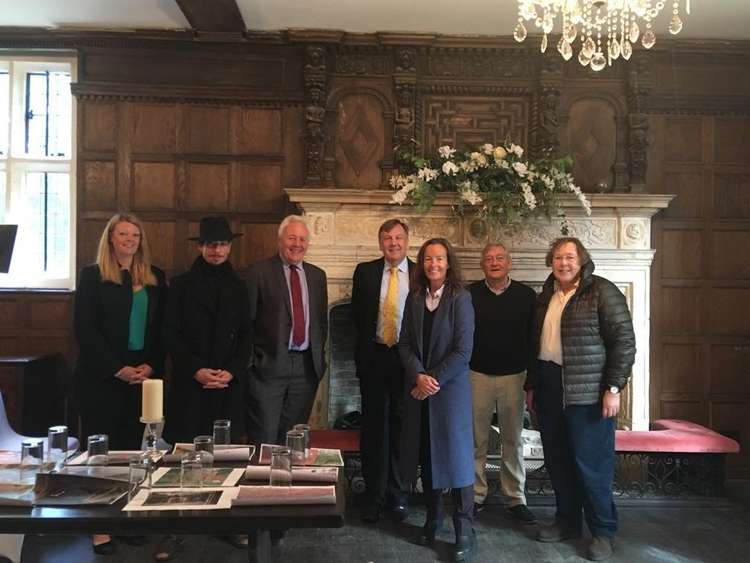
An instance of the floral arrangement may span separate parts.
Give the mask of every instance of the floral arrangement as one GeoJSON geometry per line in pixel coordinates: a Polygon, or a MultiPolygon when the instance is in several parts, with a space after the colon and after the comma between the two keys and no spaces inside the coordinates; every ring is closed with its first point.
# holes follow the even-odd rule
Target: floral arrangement
{"type": "Polygon", "coordinates": [[[529,160],[524,157],[524,149],[515,144],[494,145],[487,143],[472,151],[459,151],[447,145],[439,148],[436,157],[421,157],[409,152],[398,153],[398,169],[401,174],[392,176],[390,183],[395,190],[390,201],[396,204],[412,203],[421,214],[429,210],[439,192],[455,192],[458,197],[453,209],[460,215],[469,210],[475,210],[478,216],[494,226],[513,227],[528,219],[540,216],[563,218],[562,231],[567,230],[558,200],[559,194],[570,192],[576,196],[587,214],[591,213],[590,203],[579,187],[575,185],[569,171],[572,165],[571,158],[529,160]]]}

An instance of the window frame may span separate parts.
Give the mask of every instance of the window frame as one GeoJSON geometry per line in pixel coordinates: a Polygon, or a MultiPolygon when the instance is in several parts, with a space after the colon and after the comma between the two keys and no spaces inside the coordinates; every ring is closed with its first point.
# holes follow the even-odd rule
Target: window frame
{"type": "Polygon", "coordinates": [[[7,70],[9,74],[9,86],[8,107],[0,110],[7,111],[10,116],[8,132],[8,155],[0,155],[0,174],[4,174],[6,179],[5,193],[0,191],[0,222],[20,225],[11,263],[11,273],[0,275],[0,290],[74,289],[76,274],[77,160],[77,102],[75,96],[71,96],[70,135],[70,154],[66,157],[23,155],[25,139],[26,73],[45,71],[70,73],[71,84],[77,80],[77,57],[69,54],[35,54],[34,56],[14,55],[0,55],[0,70],[7,70]],[[69,177],[69,218],[67,274],[58,276],[24,270],[19,271],[13,266],[19,262],[19,252],[23,252],[24,240],[21,224],[22,204],[24,200],[25,176],[27,172],[67,173],[69,177]]]}

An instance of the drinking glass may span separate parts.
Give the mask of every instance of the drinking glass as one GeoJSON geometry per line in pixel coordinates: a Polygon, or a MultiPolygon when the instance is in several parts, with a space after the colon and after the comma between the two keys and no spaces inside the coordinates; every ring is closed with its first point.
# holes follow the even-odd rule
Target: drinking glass
{"type": "Polygon", "coordinates": [[[203,487],[203,458],[204,454],[196,451],[191,452],[186,452],[181,459],[181,488],[203,487]]]}
{"type": "Polygon", "coordinates": [[[37,471],[39,471],[44,460],[44,443],[43,439],[27,439],[22,441],[20,465],[20,481],[24,482],[28,479],[34,479],[37,471]]]}
{"type": "Polygon", "coordinates": [[[291,452],[288,447],[280,446],[272,446],[271,451],[270,476],[269,482],[270,486],[291,486],[292,480],[292,467],[291,452]]]}
{"type": "Polygon", "coordinates": [[[304,436],[304,441],[305,445],[304,448],[305,458],[306,460],[310,453],[310,426],[307,424],[298,424],[293,426],[293,430],[299,431],[303,432],[304,436]]]}
{"type": "Polygon", "coordinates": [[[104,434],[93,434],[88,437],[87,446],[87,465],[107,465],[108,461],[108,435],[104,434]]]}
{"type": "Polygon", "coordinates": [[[138,455],[135,455],[129,458],[129,492],[128,497],[130,501],[140,486],[151,488],[152,460],[146,451],[138,455]]]}
{"type": "Polygon", "coordinates": [[[48,461],[55,464],[55,469],[59,470],[64,466],[68,450],[68,427],[63,425],[53,426],[48,429],[48,446],[47,457],[48,461]]]}
{"type": "Polygon", "coordinates": [[[204,435],[195,437],[193,442],[194,446],[194,452],[202,454],[202,463],[204,467],[208,468],[212,467],[214,458],[214,445],[212,436],[204,435]]]}
{"type": "Polygon", "coordinates": [[[286,446],[290,449],[291,453],[292,464],[297,466],[304,465],[305,461],[305,443],[304,434],[302,431],[294,430],[289,430],[286,435],[286,446]]]}
{"type": "Polygon", "coordinates": [[[227,445],[231,444],[230,430],[231,428],[231,421],[226,419],[221,419],[219,420],[215,420],[213,424],[213,439],[214,445],[227,445]]]}

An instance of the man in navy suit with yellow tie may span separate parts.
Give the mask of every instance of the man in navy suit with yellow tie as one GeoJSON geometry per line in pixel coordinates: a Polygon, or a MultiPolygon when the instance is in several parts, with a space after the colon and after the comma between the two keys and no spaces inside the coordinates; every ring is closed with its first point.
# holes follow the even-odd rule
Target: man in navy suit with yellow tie
{"type": "Polygon", "coordinates": [[[355,360],[362,401],[362,421],[360,445],[363,473],[369,504],[363,516],[364,521],[374,523],[379,520],[384,509],[389,509],[398,521],[407,517],[406,492],[398,471],[398,452],[403,402],[403,370],[396,347],[406,298],[409,290],[409,275],[414,264],[406,256],[409,244],[407,224],[398,219],[390,219],[381,225],[378,232],[379,244],[383,257],[373,261],[357,264],[353,278],[351,309],[357,334],[355,360]]]}

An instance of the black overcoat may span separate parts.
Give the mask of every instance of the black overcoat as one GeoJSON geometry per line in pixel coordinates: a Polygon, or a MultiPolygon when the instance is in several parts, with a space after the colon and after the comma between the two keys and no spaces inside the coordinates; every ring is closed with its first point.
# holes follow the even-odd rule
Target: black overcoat
{"type": "Polygon", "coordinates": [[[223,417],[232,420],[233,440],[244,432],[242,404],[247,380],[247,366],[251,351],[251,331],[248,297],[245,284],[228,261],[216,267],[207,263],[199,255],[188,272],[174,277],[171,281],[164,326],[164,340],[172,362],[172,373],[164,436],[169,441],[190,442],[198,434],[212,434],[212,421],[223,417]],[[234,376],[227,389],[205,389],[193,377],[200,368],[221,369],[230,372],[234,376]]]}

